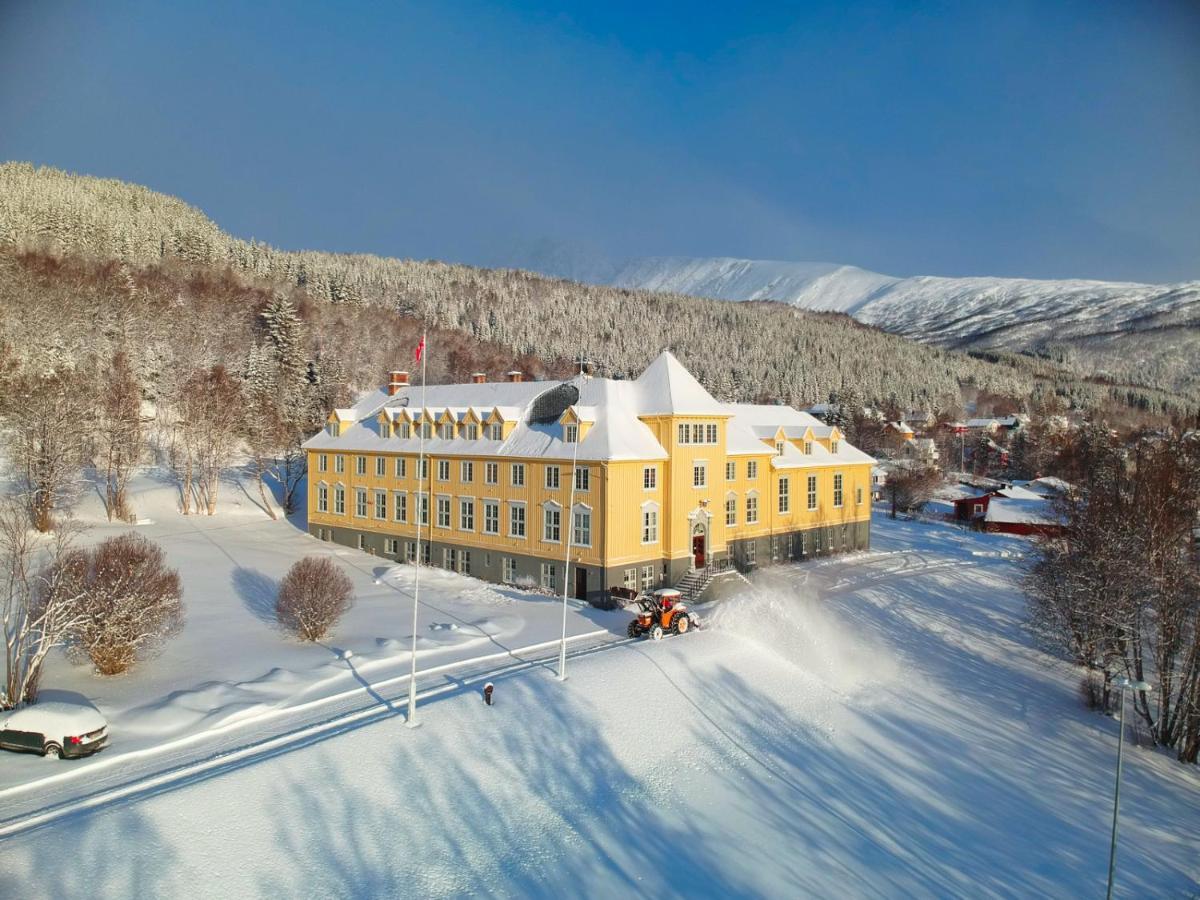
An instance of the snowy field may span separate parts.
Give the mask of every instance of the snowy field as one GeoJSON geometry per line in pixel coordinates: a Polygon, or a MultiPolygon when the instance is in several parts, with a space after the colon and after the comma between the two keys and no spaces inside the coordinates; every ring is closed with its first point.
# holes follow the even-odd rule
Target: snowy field
{"type": "MultiPolygon", "coordinates": [[[[583,636],[564,685],[553,676],[553,651],[505,654],[557,636],[559,608],[552,600],[445,574],[430,580],[430,606],[420,624],[422,668],[489,656],[423,682],[422,728],[403,727],[411,582],[365,553],[336,550],[359,591],[358,603],[326,647],[301,647],[274,630],[266,603],[275,581],[301,554],[332,551],[285,522],[269,523],[246,495],[215,520],[178,517],[164,488],[144,484],[138,510],[155,521],[138,529],[162,543],[184,579],[189,625],[160,658],[120,679],[103,680],[56,658],[45,684],[91,698],[113,721],[114,745],[89,761],[56,763],[6,753],[0,759],[0,896],[359,897],[382,896],[1098,896],[1105,886],[1116,724],[1079,707],[1076,676],[1035,649],[1022,627],[1020,540],[877,517],[871,553],[767,570],[707,613],[705,630],[656,644],[620,640],[626,615],[572,609],[570,631],[583,636]],[[478,689],[488,677],[496,683],[496,707],[481,704],[478,689]]],[[[1200,891],[1200,773],[1158,752],[1127,747],[1117,894],[1124,897],[1191,896],[1200,891]]]]}

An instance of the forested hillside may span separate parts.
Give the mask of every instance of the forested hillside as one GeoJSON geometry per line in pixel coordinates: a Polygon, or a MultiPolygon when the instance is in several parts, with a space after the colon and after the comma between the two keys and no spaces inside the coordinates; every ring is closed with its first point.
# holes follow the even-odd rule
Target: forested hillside
{"type": "Polygon", "coordinates": [[[515,270],[490,270],[441,263],[305,251],[289,252],[227,235],[195,207],[139,186],[11,162],[0,166],[0,247],[9,247],[0,269],[0,297],[4,302],[3,337],[14,365],[54,366],[88,354],[102,359],[111,347],[123,346],[147,368],[147,387],[173,367],[223,363],[236,371],[244,369],[254,343],[254,308],[273,292],[298,293],[317,302],[304,309],[312,358],[336,367],[337,377],[355,388],[377,383],[384,368],[405,363],[418,317],[424,317],[448,337],[430,341],[437,377],[461,376],[492,358],[522,359],[528,369],[572,358],[582,350],[610,374],[635,374],[661,348],[670,347],[717,396],[730,399],[778,399],[798,405],[826,399],[833,393],[907,406],[955,406],[964,387],[1022,398],[1050,390],[1081,406],[1121,402],[1158,413],[1182,408],[1169,394],[1099,382],[1083,382],[1046,361],[1014,355],[980,359],[915,343],[856,323],[841,314],[813,313],[774,303],[733,304],[678,295],[583,285],[515,270]],[[46,308],[33,325],[27,310],[54,295],[71,307],[46,308]],[[113,280],[127,282],[128,300],[113,301],[113,280]],[[214,296],[221,296],[219,316],[206,312],[214,296]],[[98,354],[89,346],[98,339],[107,345],[98,354]]]}

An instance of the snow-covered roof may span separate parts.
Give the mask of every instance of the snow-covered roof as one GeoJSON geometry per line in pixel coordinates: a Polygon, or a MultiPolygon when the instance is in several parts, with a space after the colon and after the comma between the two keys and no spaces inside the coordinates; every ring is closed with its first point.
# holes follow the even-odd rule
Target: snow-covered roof
{"type": "MultiPolygon", "coordinates": [[[[829,439],[836,429],[803,412],[784,405],[725,404],[717,402],[671,354],[665,351],[634,381],[577,376],[567,382],[579,390],[578,400],[568,408],[590,426],[578,445],[565,443],[561,423],[536,424],[531,413],[537,399],[561,387],[561,382],[475,382],[454,385],[402,386],[394,396],[381,389],[363,396],[353,407],[355,424],[349,425],[339,437],[322,430],[304,443],[307,449],[359,452],[417,452],[422,445],[418,433],[408,438],[384,437],[374,422],[381,412],[392,419],[404,412],[417,417],[423,412],[436,421],[446,415],[460,422],[471,412],[484,421],[495,411],[517,425],[504,440],[429,437],[423,444],[428,455],[490,455],[571,460],[577,449],[580,460],[666,459],[666,451],[642,419],[667,414],[726,418],[726,452],[730,455],[771,455],[775,448],[767,444],[781,429],[788,440],[798,440],[810,431],[815,437],[829,439]]],[[[809,455],[788,442],[783,455],[772,457],[776,469],[873,461],[844,440],[838,442],[836,453],[815,442],[809,455]]]]}
{"type": "Polygon", "coordinates": [[[986,522],[1019,524],[1056,525],[1060,523],[1053,506],[1044,499],[1035,495],[1033,499],[1012,498],[1002,495],[991,497],[985,517],[986,522]]]}
{"type": "Polygon", "coordinates": [[[673,354],[665,350],[643,371],[635,382],[640,394],[640,414],[644,416],[665,415],[726,415],[724,409],[680,362],[673,354]]]}

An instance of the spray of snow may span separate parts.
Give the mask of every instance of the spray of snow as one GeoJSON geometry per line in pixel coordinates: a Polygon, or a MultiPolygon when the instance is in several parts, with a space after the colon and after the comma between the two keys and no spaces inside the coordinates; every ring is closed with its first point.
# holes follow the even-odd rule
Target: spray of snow
{"type": "Polygon", "coordinates": [[[726,633],[753,644],[839,694],[849,697],[859,693],[868,686],[893,681],[897,674],[896,662],[885,649],[868,640],[861,631],[844,621],[817,596],[813,590],[772,572],[758,573],[740,593],[719,605],[704,621],[707,629],[726,633]]]}

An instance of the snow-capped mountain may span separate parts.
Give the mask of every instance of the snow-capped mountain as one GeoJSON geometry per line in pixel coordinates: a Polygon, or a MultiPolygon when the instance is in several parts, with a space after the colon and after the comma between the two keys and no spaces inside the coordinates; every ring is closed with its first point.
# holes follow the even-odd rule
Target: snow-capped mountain
{"type": "Polygon", "coordinates": [[[840,311],[890,332],[948,347],[1042,353],[1070,359],[1091,374],[1137,375],[1137,381],[1178,390],[1194,390],[1200,382],[1200,281],[1163,285],[1076,280],[1045,280],[1006,278],[893,277],[846,265],[716,258],[654,257],[631,260],[616,271],[612,285],[733,300],[776,300],[812,310],[840,311]]]}

